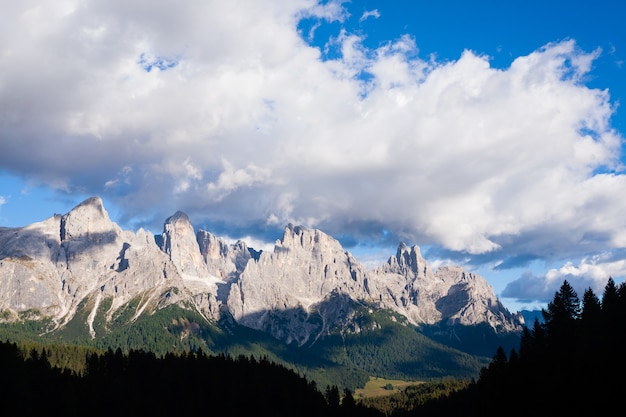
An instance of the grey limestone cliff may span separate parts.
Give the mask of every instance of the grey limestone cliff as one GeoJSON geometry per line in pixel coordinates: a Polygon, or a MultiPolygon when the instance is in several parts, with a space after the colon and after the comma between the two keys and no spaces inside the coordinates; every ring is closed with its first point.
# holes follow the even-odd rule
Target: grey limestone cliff
{"type": "Polygon", "coordinates": [[[399,245],[396,255],[377,269],[367,270],[336,240],[319,230],[289,224],[271,252],[256,252],[241,241],[231,244],[205,230],[195,231],[187,215],[179,211],[165,220],[162,234],[155,236],[140,228],[137,232],[123,230],[109,218],[100,198],[92,197],[68,212],[25,227],[0,229],[0,308],[6,321],[30,314],[39,317],[52,317],[59,327],[68,322],[82,304],[89,312],[88,322],[92,336],[96,337],[92,322],[104,299],[111,299],[105,316],[111,318],[116,310],[133,300],[141,300],[135,316],[175,303],[186,306],[193,306],[209,320],[216,320],[227,314],[243,325],[265,331],[282,340],[303,345],[336,328],[359,331],[351,320],[356,305],[393,310],[413,325],[450,324],[470,325],[484,323],[501,332],[521,330],[520,321],[503,307],[484,278],[457,267],[446,267],[433,271],[416,246],[399,245]]]}
{"type": "Polygon", "coordinates": [[[137,233],[123,231],[110,220],[100,198],[94,197],[85,201],[63,216],[55,215],[41,222],[20,228],[3,229],[0,233],[0,308],[13,317],[26,312],[35,317],[50,317],[60,326],[68,322],[82,303],[92,310],[91,321],[103,296],[112,298],[110,314],[117,308],[141,294],[145,295],[143,307],[147,307],[149,300],[155,303],[167,287],[181,286],[181,280],[177,268],[155,244],[153,236],[140,229],[137,233]]]}

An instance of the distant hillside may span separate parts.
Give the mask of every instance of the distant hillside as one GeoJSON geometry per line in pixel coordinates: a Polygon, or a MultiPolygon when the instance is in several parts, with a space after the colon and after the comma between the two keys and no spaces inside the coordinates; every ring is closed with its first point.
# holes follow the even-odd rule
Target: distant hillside
{"type": "MultiPolygon", "coordinates": [[[[109,325],[105,336],[92,339],[80,313],[76,314],[75,319],[62,328],[51,331],[46,330],[49,323],[44,321],[25,321],[21,323],[7,323],[0,325],[0,340],[16,341],[22,345],[42,347],[56,345],[86,347],[103,351],[120,348],[125,352],[132,350],[143,350],[152,352],[159,356],[172,352],[202,351],[208,354],[266,358],[296,371],[322,386],[333,385],[353,390],[363,386],[371,375],[412,380],[429,380],[448,376],[471,379],[478,376],[480,369],[490,361],[487,357],[471,355],[436,342],[410,327],[397,322],[398,318],[381,311],[374,315],[364,314],[357,322],[367,330],[356,333],[328,335],[307,346],[288,345],[264,332],[239,325],[233,320],[226,319],[213,323],[208,321],[196,312],[175,306],[169,306],[149,315],[140,316],[134,321],[128,323],[122,314],[109,325]]],[[[79,370],[82,365],[79,357],[78,366],[71,369],[79,370]]],[[[96,328],[102,325],[96,318],[96,328]]]]}

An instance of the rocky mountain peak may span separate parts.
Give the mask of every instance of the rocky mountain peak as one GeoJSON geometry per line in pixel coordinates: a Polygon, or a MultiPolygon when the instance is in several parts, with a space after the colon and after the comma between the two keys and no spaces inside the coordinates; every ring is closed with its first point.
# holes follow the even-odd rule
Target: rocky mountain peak
{"type": "Polygon", "coordinates": [[[93,300],[95,312],[101,297],[113,297],[112,308],[117,308],[139,294],[152,294],[154,305],[173,303],[177,293],[180,300],[191,301],[202,314],[217,320],[225,311],[240,324],[270,333],[278,338],[303,344],[351,321],[352,303],[391,310],[405,317],[413,324],[459,323],[469,325],[486,322],[495,329],[517,329],[510,314],[502,307],[485,279],[456,267],[439,268],[435,274],[422,256],[420,248],[402,243],[385,264],[375,270],[367,270],[335,239],[320,230],[289,224],[272,252],[262,253],[250,249],[242,240],[232,245],[204,230],[196,232],[188,216],[179,210],[165,220],[162,234],[154,236],[140,230],[137,234],[122,230],[111,221],[99,196],[84,201],[67,213],[24,228],[0,230],[0,308],[17,312],[34,309],[68,320],[85,299],[93,300]],[[177,292],[165,291],[165,287],[181,289],[177,292]]]}
{"type": "Polygon", "coordinates": [[[237,278],[247,265],[248,260],[252,258],[252,251],[247,247],[246,243],[240,240],[231,245],[222,239],[207,231],[203,230],[199,230],[196,237],[199,247],[200,252],[207,266],[210,273],[217,277],[227,280],[237,278]]]}
{"type": "Polygon", "coordinates": [[[192,225],[187,215],[180,211],[177,212],[165,220],[161,237],[161,248],[165,253],[171,254],[172,248],[172,242],[176,237],[183,238],[188,238],[190,234],[193,235],[195,241],[195,233],[192,225]]]}
{"type": "Polygon", "coordinates": [[[180,211],[178,211],[164,221],[163,233],[157,241],[162,251],[169,255],[171,261],[179,267],[183,276],[204,276],[208,275],[206,264],[202,256],[195,232],[188,216],[180,211]]]}
{"type": "Polygon", "coordinates": [[[165,225],[172,224],[178,224],[185,225],[181,227],[187,227],[187,225],[191,226],[191,222],[187,214],[181,211],[176,211],[172,216],[168,217],[165,221],[165,225]]]}
{"type": "Polygon", "coordinates": [[[419,266],[424,264],[425,262],[421,255],[420,247],[414,246],[410,248],[404,243],[401,243],[397,250],[396,257],[399,265],[404,268],[417,273],[419,266]]]}
{"type": "Polygon", "coordinates": [[[196,237],[198,242],[201,253],[206,262],[222,258],[228,253],[228,244],[224,241],[208,231],[203,230],[199,230],[196,237]]]}
{"type": "Polygon", "coordinates": [[[292,249],[297,249],[316,253],[333,251],[338,252],[345,252],[337,240],[317,229],[308,228],[304,226],[295,226],[289,223],[285,228],[282,240],[276,242],[275,251],[287,250],[292,249]]]}
{"type": "Polygon", "coordinates": [[[102,199],[98,196],[93,196],[86,199],[78,205],[75,209],[82,207],[92,206],[96,209],[105,212],[104,207],[102,199]]]}
{"type": "Polygon", "coordinates": [[[290,223],[284,229],[282,240],[277,241],[277,245],[287,248],[296,246],[301,247],[303,243],[303,235],[311,231],[302,226],[295,226],[290,223]]]}
{"type": "Polygon", "coordinates": [[[395,256],[390,257],[385,265],[376,270],[379,272],[400,274],[410,279],[423,278],[432,275],[432,273],[428,264],[422,256],[420,248],[415,245],[411,247],[408,246],[404,243],[400,243],[395,256]]]}
{"type": "Polygon", "coordinates": [[[100,197],[91,197],[82,202],[65,215],[61,217],[60,234],[61,241],[83,238],[97,238],[97,236],[120,230],[110,219],[108,214],[104,207],[100,197]]]}

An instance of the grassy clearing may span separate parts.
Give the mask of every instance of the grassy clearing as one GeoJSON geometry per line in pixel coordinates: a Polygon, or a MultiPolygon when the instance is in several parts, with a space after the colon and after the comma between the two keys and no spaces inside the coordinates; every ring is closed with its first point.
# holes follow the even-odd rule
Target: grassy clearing
{"type": "Polygon", "coordinates": [[[408,386],[421,384],[421,381],[415,381],[393,380],[375,377],[370,377],[364,388],[355,390],[354,397],[357,399],[386,396],[397,393],[403,390],[408,386]]]}

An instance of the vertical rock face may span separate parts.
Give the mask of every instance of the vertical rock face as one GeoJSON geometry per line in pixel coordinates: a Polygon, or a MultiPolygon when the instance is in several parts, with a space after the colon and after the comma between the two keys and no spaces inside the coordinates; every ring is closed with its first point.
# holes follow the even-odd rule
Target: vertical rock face
{"type": "Polygon", "coordinates": [[[169,255],[171,261],[178,267],[180,272],[184,275],[199,277],[203,277],[208,275],[206,264],[201,254],[194,230],[188,217],[185,213],[178,211],[166,220],[164,226],[164,230],[161,236],[161,250],[169,255]]]}
{"type": "Polygon", "coordinates": [[[276,242],[273,254],[263,253],[257,262],[249,262],[238,280],[231,288],[228,300],[229,311],[237,320],[246,325],[257,329],[269,331],[275,336],[302,344],[308,341],[310,336],[315,336],[325,329],[328,322],[337,318],[326,316],[325,302],[339,294],[347,294],[356,299],[368,298],[364,271],[352,257],[344,251],[338,241],[319,231],[297,226],[289,225],[285,230],[282,239],[276,242]],[[286,324],[280,328],[272,325],[279,320],[286,324]]]}
{"type": "Polygon", "coordinates": [[[60,248],[59,229],[61,216],[57,215],[46,220],[23,228],[0,229],[0,309],[14,313],[38,310],[43,316],[56,316],[64,313],[64,297],[58,286],[59,277],[58,272],[51,260],[57,257],[60,248]]]}
{"type": "Polygon", "coordinates": [[[398,247],[396,257],[390,257],[386,264],[373,271],[373,279],[381,289],[380,296],[381,304],[406,316],[415,324],[423,323],[428,324],[439,319],[439,315],[431,300],[435,296],[436,288],[439,284],[430,267],[422,257],[420,249],[416,246],[410,248],[402,242],[398,247]]]}
{"type": "Polygon", "coordinates": [[[482,322],[486,322],[500,331],[514,331],[520,328],[520,319],[511,315],[497,299],[492,288],[482,276],[467,272],[459,267],[442,267],[433,272],[427,262],[423,259],[417,246],[410,248],[402,243],[398,248],[396,256],[389,259],[387,263],[373,272],[378,282],[385,281],[386,294],[382,295],[383,304],[407,316],[413,323],[430,325],[442,322],[452,325],[471,325],[482,322]]]}
{"type": "Polygon", "coordinates": [[[441,320],[450,325],[458,324],[467,326],[482,322],[486,322],[493,328],[499,332],[517,331],[523,322],[523,318],[511,314],[493,294],[493,290],[484,278],[479,275],[467,272],[458,267],[442,267],[437,270],[436,275],[442,282],[446,283],[443,289],[447,288],[447,292],[436,294],[440,297],[435,301],[435,306],[441,314],[441,320]]]}
{"type": "Polygon", "coordinates": [[[110,219],[102,204],[102,200],[96,196],[83,202],[68,213],[61,217],[59,230],[60,238],[60,249],[56,261],[57,267],[73,271],[73,278],[78,280],[77,284],[85,290],[89,290],[93,283],[95,277],[109,270],[111,258],[115,259],[119,254],[119,250],[123,243],[122,230],[114,223],[110,219]]]}
{"type": "Polygon", "coordinates": [[[432,276],[432,272],[426,262],[422,257],[419,247],[415,246],[409,248],[406,244],[402,243],[399,246],[395,257],[390,257],[387,263],[378,269],[380,273],[389,273],[402,275],[411,280],[418,279],[425,281],[432,276]]]}
{"type": "Polygon", "coordinates": [[[0,230],[0,308],[16,315],[27,311],[52,318],[62,325],[72,318],[80,304],[86,300],[98,300],[104,296],[113,298],[112,308],[119,307],[138,295],[144,293],[156,298],[167,285],[180,285],[180,278],[174,265],[154,243],[154,237],[141,230],[136,234],[122,230],[110,220],[100,198],[95,197],[86,200],[64,215],[56,215],[44,221],[21,228],[0,230]]]}
{"type": "Polygon", "coordinates": [[[104,209],[102,201],[99,197],[92,197],[83,202],[61,218],[60,233],[60,237],[61,241],[76,241],[80,239],[92,240],[95,243],[103,243],[103,238],[107,237],[111,238],[116,234],[121,231],[118,226],[111,221],[106,210],[104,209]]]}
{"type": "MultiPolygon", "coordinates": [[[[154,236],[140,228],[136,233],[124,232],[122,242],[118,247],[119,251],[114,263],[109,267],[109,271],[99,289],[106,295],[113,297],[113,308],[121,306],[140,294],[144,294],[146,302],[158,302],[156,299],[173,287],[184,288],[181,275],[178,269],[165,253],[156,246],[154,236]]],[[[169,302],[175,302],[171,298],[169,302]]]]}
{"type": "Polygon", "coordinates": [[[30,311],[52,317],[62,325],[70,319],[83,301],[90,300],[92,321],[101,298],[111,297],[109,316],[119,307],[140,296],[143,304],[137,309],[137,313],[183,301],[189,302],[208,318],[218,319],[225,311],[241,324],[267,332],[288,342],[306,343],[335,327],[349,326],[355,303],[393,310],[415,325],[440,323],[470,325],[485,322],[498,331],[520,330],[518,321],[500,304],[485,279],[456,267],[446,267],[433,271],[416,246],[401,245],[387,263],[374,270],[367,270],[333,238],[318,230],[289,224],[271,252],[257,253],[241,241],[231,245],[203,229],[196,233],[187,215],[179,211],[165,220],[162,234],[155,236],[141,229],[135,233],[122,230],[110,220],[100,198],[94,197],[85,201],[63,216],[59,215],[23,228],[0,228],[0,309],[13,316],[30,311]]]}
{"type": "Polygon", "coordinates": [[[251,253],[245,242],[239,241],[232,245],[227,244],[225,241],[208,232],[200,229],[197,234],[197,240],[199,247],[200,253],[206,264],[209,272],[225,281],[237,278],[252,257],[251,253]]]}

